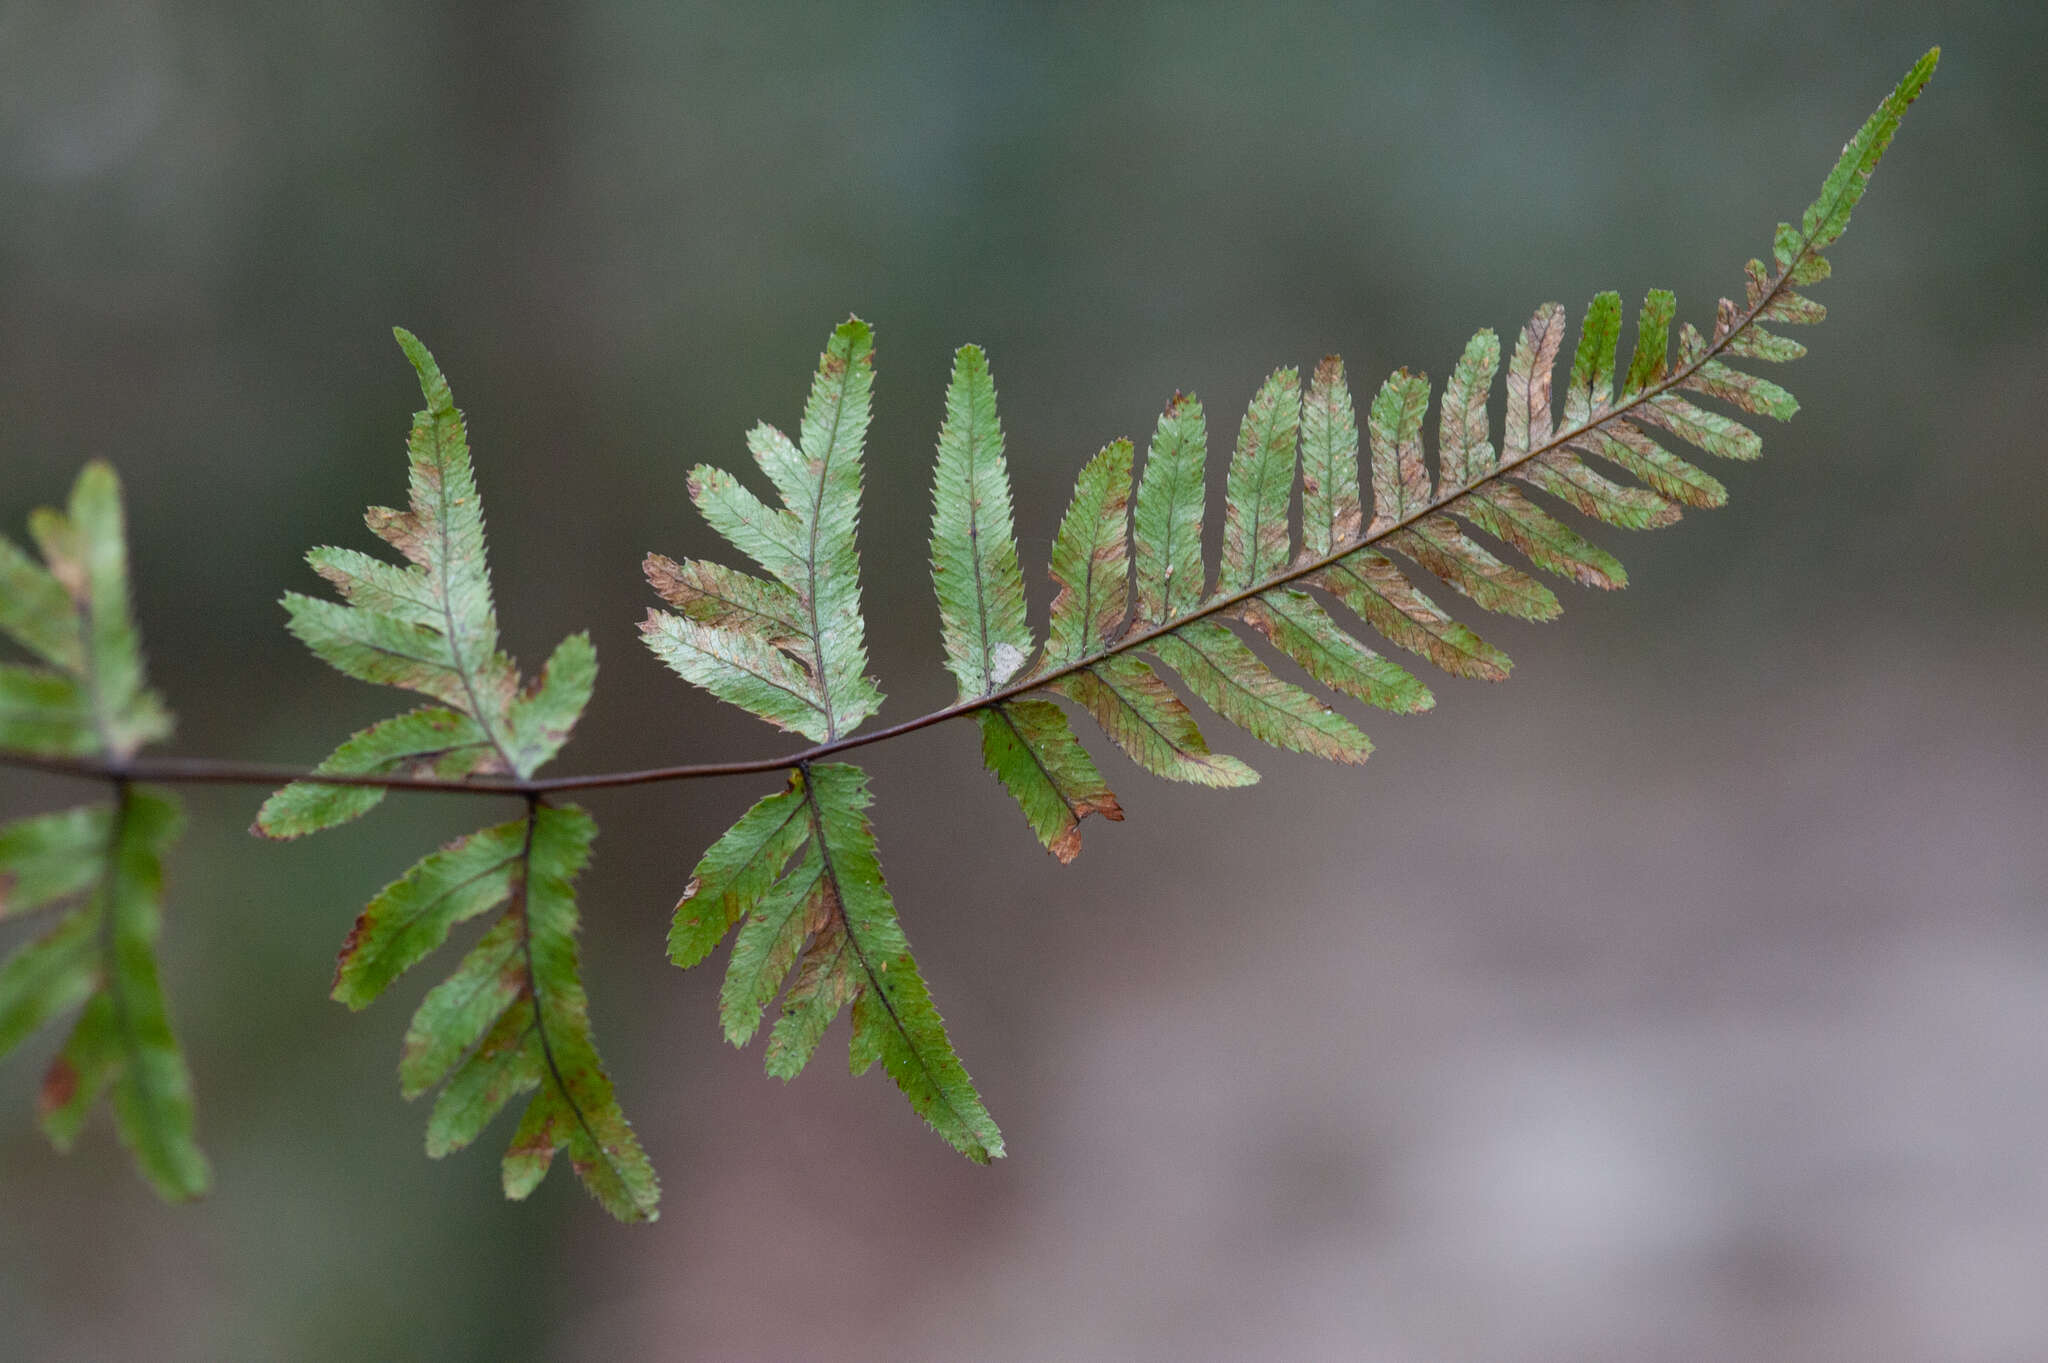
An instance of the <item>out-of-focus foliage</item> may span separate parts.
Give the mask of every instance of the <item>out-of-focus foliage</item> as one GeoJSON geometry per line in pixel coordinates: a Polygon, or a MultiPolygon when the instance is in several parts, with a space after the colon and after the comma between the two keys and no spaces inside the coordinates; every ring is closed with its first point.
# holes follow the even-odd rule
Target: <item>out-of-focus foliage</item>
{"type": "MultiPolygon", "coordinates": [[[[142,1173],[166,1200],[187,1200],[206,1191],[210,1170],[195,1141],[191,1076],[170,1026],[155,950],[160,928],[164,856],[178,837],[183,816],[170,794],[117,779],[113,801],[24,818],[0,827],[0,919],[49,913],[52,926],[0,963],[0,1056],[52,1018],[83,1004],[70,1036],[45,1075],[38,1104],[43,1130],[59,1149],[71,1148],[97,1098],[110,1090],[118,1129],[142,1173]]],[[[140,637],[132,616],[120,485],[111,467],[95,461],[81,472],[66,510],[40,509],[29,520],[43,563],[0,537],[0,629],[41,664],[0,664],[0,747],[46,757],[97,757],[117,772],[143,745],[169,736],[172,716],[144,677],[140,637]]]]}

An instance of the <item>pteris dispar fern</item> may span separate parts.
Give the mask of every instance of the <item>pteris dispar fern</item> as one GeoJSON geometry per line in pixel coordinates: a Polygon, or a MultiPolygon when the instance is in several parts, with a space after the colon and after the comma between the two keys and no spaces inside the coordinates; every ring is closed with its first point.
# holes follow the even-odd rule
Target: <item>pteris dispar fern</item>
{"type": "Polygon", "coordinates": [[[400,330],[427,404],[411,427],[408,510],[371,509],[367,523],[406,563],[331,547],[307,555],[340,600],[286,594],[290,630],[346,675],[416,693],[427,702],[350,737],[313,771],[136,756],[171,731],[169,712],[146,686],[130,608],[119,484],[102,463],[82,472],[68,509],[30,517],[42,562],[0,538],[0,628],[39,662],[0,665],[0,762],[108,782],[111,800],[0,826],[0,919],[49,914],[54,924],[0,964],[0,1053],[68,1009],[83,1006],[41,1089],[41,1124],[67,1147],[99,1093],[111,1090],[118,1129],[147,1179],[173,1200],[205,1189],[186,1065],[173,1038],[154,960],[163,857],[179,826],[175,802],[142,782],[282,783],[258,813],[255,832],[290,839],[366,815],[392,787],[515,797],[522,813],[428,854],[370,901],[342,945],[332,996],[360,1009],[472,918],[496,916],[414,1013],[400,1055],[405,1096],[434,1092],[426,1146],[436,1156],[467,1146],[516,1098],[526,1101],[501,1165],[507,1195],[525,1196],[564,1149],[585,1186],[619,1219],[652,1219],[658,1183],[596,1052],[578,961],[573,882],[588,860],[595,823],[561,796],[577,790],[750,772],[785,777],[703,853],[674,912],[667,948],[677,966],[697,965],[733,934],[719,1012],[726,1038],[747,1045],[780,999],[764,1048],[770,1075],[798,1074],[839,1014],[850,1011],[853,1070],[880,1063],[921,1117],[970,1159],[1000,1157],[1004,1142],[949,1041],[883,879],[864,771],[838,758],[852,749],[960,717],[978,725],[984,762],[1061,862],[1079,854],[1082,819],[1124,813],[1071,723],[1069,705],[1143,769],[1172,780],[1231,787],[1258,779],[1250,766],[1210,748],[1181,692],[1264,744],[1356,764],[1372,747],[1351,717],[1270,669],[1257,640],[1327,690],[1397,714],[1431,707],[1425,683],[1367,643],[1357,627],[1455,677],[1504,679],[1510,662],[1415,585],[1424,573],[1481,609],[1541,621],[1560,611],[1552,590],[1496,553],[1488,540],[1552,576],[1607,589],[1626,583],[1623,567],[1537,500],[1619,528],[1650,529],[1726,500],[1722,484],[1671,447],[1753,460],[1760,437],[1718,407],[1784,420],[1797,406],[1784,388],[1730,362],[1785,362],[1805,352],[1773,327],[1819,322],[1824,310],[1807,296],[1906,109],[1932,74],[1939,49],[1923,56],[1849,143],[1800,222],[1777,228],[1770,263],[1751,260],[1742,301],[1722,299],[1709,332],[1684,325],[1671,352],[1672,294],[1647,295],[1624,368],[1620,295],[1596,295],[1582,318],[1562,394],[1553,389],[1568,323],[1560,305],[1540,307],[1507,352],[1505,419],[1496,443],[1487,406],[1504,357],[1493,331],[1474,335],[1436,397],[1434,472],[1425,450],[1432,382],[1401,369],[1358,412],[1340,360],[1273,372],[1249,403],[1230,457],[1215,577],[1203,544],[1208,417],[1191,394],[1169,402],[1143,450],[1118,439],[1085,464],[1049,556],[1056,591],[1041,640],[1029,621],[992,370],[978,347],[957,352],[939,434],[930,544],[944,655],[959,697],[946,709],[866,732],[884,697],[868,673],[856,538],[873,379],[873,332],[852,318],[829,337],[795,436],[758,424],[746,443],[778,506],[717,467],[693,468],[688,492],[707,523],[763,573],[649,554],[642,571],[667,608],[647,611],[643,641],[678,676],[812,744],[780,758],[541,778],[591,699],[597,663],[587,635],[571,635],[530,682],[499,648],[483,521],[461,415],[432,356],[400,330]]]}

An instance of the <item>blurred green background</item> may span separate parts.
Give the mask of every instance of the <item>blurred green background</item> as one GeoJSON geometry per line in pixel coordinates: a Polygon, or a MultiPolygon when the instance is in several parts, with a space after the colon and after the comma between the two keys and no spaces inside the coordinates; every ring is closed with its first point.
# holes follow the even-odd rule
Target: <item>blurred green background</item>
{"type": "MultiPolygon", "coordinates": [[[[0,519],[11,533],[95,454],[123,471],[154,676],[181,713],[177,752],[308,763],[395,701],[318,666],[283,633],[279,591],[318,585],[298,557],[312,543],[371,546],[359,510],[403,496],[402,437],[418,394],[387,328],[403,322],[433,345],[472,421],[507,644],[532,667],[564,632],[591,628],[605,672],[564,771],[774,753],[785,738],[676,684],[636,643],[642,552],[723,553],[686,503],[684,469],[739,461],[753,420],[793,423],[826,331],[855,310],[881,335],[863,543],[875,665],[897,720],[949,701],[926,565],[929,465],[951,347],[988,346],[1003,395],[1024,556],[1034,583],[1079,463],[1193,388],[1227,431],[1265,371],[1341,351],[1361,388],[1401,363],[1443,374],[1475,327],[1515,328],[1539,301],[1666,285],[1703,322],[1901,71],[1934,41],[1946,51],[1819,291],[1833,315],[1785,379],[1806,405],[1756,468],[1722,468],[1733,504],[1652,537],[1607,533],[1637,582],[1540,630],[1487,622],[1520,666],[1506,688],[1444,680],[1427,717],[1365,717],[1380,751],[1362,773],[1250,752],[1266,783],[1233,795],[1171,788],[1103,754],[1131,816],[1058,868],[979,767],[973,731],[946,727],[871,751],[884,859],[928,978],[1014,1154],[987,1171],[952,1156],[879,1077],[848,1080],[835,1041],[787,1088],[716,1036],[716,969],[679,974],[660,952],[668,910],[697,852],[772,779],[599,794],[599,859],[581,885],[596,1032],[667,1190],[658,1226],[613,1226],[560,1166],[529,1205],[503,1204],[489,1147],[431,1164],[393,1078],[400,1033],[431,966],[360,1017],[325,1000],[334,951],[360,903],[422,850],[491,816],[487,803],[399,798],[358,827],[288,847],[245,837],[258,791],[191,791],[192,832],[173,864],[166,966],[219,1186],[202,1206],[166,1210],[130,1175],[104,1115],[68,1160],[42,1145],[29,1115],[47,1035],[0,1074],[0,1356],[26,1359],[1928,1359],[1996,1363],[2048,1358],[2048,725],[2042,704],[2048,317],[2042,5],[1437,6],[357,4],[0,4],[0,519]]],[[[68,799],[69,785],[6,773],[0,813],[68,799]]]]}

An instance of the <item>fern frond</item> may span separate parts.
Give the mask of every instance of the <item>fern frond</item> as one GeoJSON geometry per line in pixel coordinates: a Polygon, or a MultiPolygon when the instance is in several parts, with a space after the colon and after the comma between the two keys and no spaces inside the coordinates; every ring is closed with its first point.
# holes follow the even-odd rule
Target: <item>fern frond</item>
{"type": "MultiPolygon", "coordinates": [[[[1684,327],[1673,364],[1669,336],[1676,300],[1660,289],[1645,298],[1627,370],[1618,370],[1623,305],[1617,293],[1596,294],[1586,310],[1562,393],[1555,382],[1568,324],[1562,305],[1545,303],[1521,330],[1506,370],[1506,413],[1497,445],[1486,414],[1501,355],[1494,332],[1477,332],[1453,367],[1438,409],[1435,478],[1423,442],[1432,386],[1423,374],[1399,369],[1383,383],[1367,410],[1370,518],[1360,476],[1358,424],[1340,359],[1325,358],[1302,395],[1296,370],[1278,369],[1251,399],[1229,471],[1217,583],[1203,595],[1203,409],[1190,395],[1175,395],[1149,449],[1127,542],[1123,515],[1131,477],[1126,443],[1113,444],[1086,467],[1051,557],[1058,589],[1047,648],[1022,681],[986,697],[999,710],[1048,693],[1077,701],[1136,763],[1167,778],[1224,786],[1254,779],[1248,767],[1213,753],[1175,690],[1135,653],[1150,653],[1220,717],[1270,745],[1357,763],[1372,746],[1347,718],[1280,677],[1222,621],[1239,619],[1325,688],[1401,713],[1429,707],[1428,689],[1333,620],[1316,591],[1344,604],[1378,635],[1457,676],[1503,680],[1510,661],[1425,596],[1395,554],[1485,610],[1544,621],[1562,610],[1552,590],[1488,546],[1509,550],[1540,572],[1610,590],[1628,581],[1620,561],[1541,504],[1543,496],[1591,520],[1634,530],[1673,524],[1684,507],[1720,506],[1727,494],[1719,482],[1665,446],[1670,440],[1722,458],[1755,459],[1762,445],[1752,428],[1685,395],[1776,419],[1790,418],[1798,403],[1780,384],[1731,365],[1732,359],[1792,360],[1804,350],[1758,325],[1819,321],[1825,310],[1795,290],[1830,274],[1817,249],[1836,238],[1904,109],[1931,74],[1938,53],[1927,54],[1850,143],[1799,227],[1779,226],[1770,267],[1750,261],[1743,304],[1721,300],[1711,337],[1684,327]],[[1625,484],[1592,467],[1589,458],[1637,479],[1625,484]],[[1302,511],[1298,537],[1287,517],[1297,497],[1302,511]],[[1135,560],[1136,594],[1126,590],[1127,560],[1135,560]]],[[[988,709],[979,709],[985,750],[1038,836],[1064,860],[1075,854],[1077,806],[1061,811],[1030,745],[1004,746],[988,709]]]]}
{"type": "MultiPolygon", "coordinates": [[[[470,834],[423,858],[371,900],[340,951],[332,996],[353,1009],[365,1008],[401,974],[442,946],[455,925],[502,909],[496,922],[416,1011],[405,1040],[400,1089],[409,1100],[442,1085],[427,1126],[427,1150],[435,1158],[468,1145],[513,1097],[534,1092],[501,1164],[506,1195],[527,1196],[563,1148],[584,1185],[621,1220],[651,1220],[657,1215],[658,1185],[594,1049],[574,942],[576,911],[570,883],[586,862],[596,825],[580,810],[529,800],[525,818],[470,834]]],[[[344,599],[333,603],[293,593],[284,598],[292,631],[318,655],[352,677],[418,692],[438,702],[382,721],[348,739],[315,770],[330,775],[531,776],[563,747],[593,693],[597,659],[586,634],[564,638],[531,684],[499,647],[483,519],[462,418],[442,371],[418,339],[400,329],[396,337],[416,371],[427,407],[415,415],[409,445],[409,510],[371,509],[368,526],[409,560],[404,567],[347,549],[315,548],[307,559],[344,599]]],[[[301,781],[272,794],[259,812],[254,831],[273,838],[294,838],[358,818],[380,803],[385,788],[301,781]]]]}
{"type": "MultiPolygon", "coordinates": [[[[111,1091],[117,1126],[140,1171],[167,1201],[203,1194],[211,1175],[195,1140],[191,1075],[173,1034],[155,960],[162,902],[162,861],[183,826],[179,806],[170,795],[119,779],[112,802],[28,817],[0,827],[0,920],[60,910],[55,924],[0,963],[0,1056],[59,1014],[84,1005],[68,1039],[46,1073],[39,1101],[42,1128],[58,1149],[70,1149],[98,1097],[111,1091]]],[[[44,562],[0,537],[0,630],[48,666],[0,665],[0,745],[44,756],[97,756],[119,769],[145,744],[169,736],[171,715],[145,680],[140,639],[131,614],[124,518],[118,481],[109,466],[94,461],[79,474],[66,510],[40,509],[29,521],[44,562]]]]}
{"type": "MultiPolygon", "coordinates": [[[[332,602],[293,592],[283,598],[291,631],[319,657],[359,680],[411,690],[439,702],[375,724],[346,741],[315,769],[324,775],[427,775],[447,779],[502,773],[528,778],[558,752],[588,701],[595,679],[595,654],[586,634],[563,639],[534,684],[523,684],[516,664],[500,650],[487,558],[484,518],[468,450],[465,425],[444,375],[418,338],[399,328],[394,334],[417,373],[427,407],[415,415],[409,441],[409,510],[371,508],[367,525],[409,561],[402,567],[353,550],[320,546],[306,560],[343,598],[332,602]]],[[[384,788],[300,783],[285,787],[262,806],[254,830],[271,838],[294,838],[359,818],[382,802],[384,788]]]]}
{"type": "MultiPolygon", "coordinates": [[[[650,583],[683,614],[650,610],[641,627],[645,644],[679,676],[779,727],[825,742],[849,733],[880,709],[883,694],[867,675],[857,547],[863,449],[871,408],[873,334],[867,324],[854,317],[835,329],[821,357],[800,428],[801,446],[770,425],[757,425],[748,435],[749,450],[782,499],[782,509],[770,508],[722,470],[699,464],[688,476],[691,498],[714,529],[778,580],[768,582],[728,568],[649,555],[643,567],[650,583]]],[[[960,456],[968,464],[994,463],[962,470],[961,477],[1004,480],[1002,520],[1007,530],[1007,490],[1000,459],[1000,431],[975,428],[960,456]]],[[[987,421],[993,426],[993,388],[987,391],[987,421]]],[[[972,426],[975,414],[963,406],[962,421],[972,426]]]]}
{"type": "Polygon", "coordinates": [[[739,925],[721,995],[721,1029],[735,1047],[748,1044],[794,968],[765,1052],[767,1073],[786,1080],[802,1071],[831,1023],[850,1004],[854,1021],[850,1056],[855,1074],[879,1060],[917,1112],[954,1147],[979,1163],[1003,1155],[1003,1141],[953,1048],[908,946],[880,868],[873,830],[864,812],[871,801],[864,771],[852,765],[820,763],[792,770],[786,790],[756,803],[702,858],[676,911],[670,937],[671,959],[685,967],[703,960],[732,926],[739,925]]]}
{"type": "MultiPolygon", "coordinates": [[[[1782,419],[1797,409],[1789,392],[1729,361],[1794,358],[1800,348],[1757,329],[1760,322],[1817,321],[1820,308],[1793,290],[1826,276],[1813,248],[1846,218],[1824,205],[1775,241],[1776,272],[1752,261],[1743,305],[1722,301],[1711,337],[1685,327],[1671,360],[1672,295],[1654,290],[1644,302],[1627,370],[1620,369],[1622,299],[1608,291],[1588,304],[1562,390],[1556,380],[1569,322],[1560,304],[1544,304],[1518,334],[1505,371],[1505,419],[1496,435],[1487,412],[1503,356],[1494,331],[1477,332],[1453,366],[1437,409],[1435,471],[1425,444],[1433,386],[1423,373],[1399,369],[1380,385],[1364,416],[1369,462],[1361,477],[1359,420],[1339,358],[1324,358],[1304,389],[1297,369],[1274,370],[1247,406],[1229,467],[1214,583],[1204,554],[1206,413],[1193,395],[1177,394],[1159,418],[1138,481],[1132,442],[1110,441],[1082,469],[1049,555],[1055,594],[1038,658],[1024,604],[995,388],[986,355],[971,345],[957,352],[938,441],[931,546],[943,652],[961,698],[949,709],[865,737],[844,736],[878,702],[838,708],[861,655],[853,528],[859,513],[858,441],[844,442],[828,416],[847,411],[865,428],[872,336],[857,322],[836,331],[814,384],[802,451],[763,426],[749,444],[785,504],[772,510],[726,475],[698,468],[691,493],[711,525],[778,580],[766,582],[714,565],[649,558],[648,577],[680,615],[649,614],[649,645],[685,677],[819,743],[792,760],[789,789],[760,802],[703,856],[674,915],[670,957],[692,966],[738,926],[720,1003],[724,1034],[745,1045],[787,982],[765,1063],[783,1078],[799,1071],[840,1009],[853,1005],[855,1064],[881,1057],[916,1108],[958,1148],[980,1159],[1001,1149],[911,962],[873,855],[864,775],[822,758],[885,735],[971,714],[981,729],[983,758],[1053,855],[1072,860],[1088,813],[1121,820],[1123,811],[1057,701],[1078,705],[1134,763],[1164,778],[1225,787],[1257,780],[1248,765],[1212,749],[1174,682],[1227,722],[1271,746],[1358,763],[1373,745],[1347,715],[1273,671],[1256,638],[1329,690],[1399,714],[1430,708],[1430,691],[1331,613],[1339,602],[1375,634],[1456,676],[1503,680],[1510,661],[1419,590],[1424,573],[1485,610],[1541,621],[1560,613],[1557,595],[1520,566],[1600,589],[1626,585],[1622,564],[1548,506],[1629,530],[1671,525],[1685,508],[1720,505],[1726,490],[1665,442],[1728,458],[1754,458],[1761,445],[1752,429],[1691,397],[1782,419]],[[824,572],[840,605],[819,615],[824,572]]],[[[1898,113],[1932,68],[1929,56],[1846,152],[1823,197],[1856,193],[1898,113]]]]}

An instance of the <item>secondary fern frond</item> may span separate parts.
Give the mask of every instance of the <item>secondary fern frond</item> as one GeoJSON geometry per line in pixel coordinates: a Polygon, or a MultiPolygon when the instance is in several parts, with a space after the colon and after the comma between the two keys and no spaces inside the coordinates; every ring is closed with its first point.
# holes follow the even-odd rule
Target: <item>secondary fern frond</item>
{"type": "MultiPolygon", "coordinates": [[[[652,1220],[659,1200],[655,1174],[625,1118],[593,1045],[574,941],[576,914],[571,884],[586,862],[596,826],[582,810],[529,800],[525,818],[466,836],[423,859],[371,900],[340,951],[332,997],[358,1010],[444,942],[454,925],[503,908],[496,922],[418,1009],[406,1037],[400,1085],[407,1099],[441,1086],[428,1126],[427,1151],[437,1157],[468,1145],[513,1097],[534,1092],[501,1166],[505,1192],[515,1198],[527,1196],[562,1149],[589,1190],[620,1220],[652,1220]]],[[[528,778],[563,746],[592,694],[597,660],[586,634],[565,638],[532,685],[498,646],[483,520],[462,418],[438,365],[414,336],[398,331],[428,406],[415,416],[409,445],[410,509],[371,509],[369,527],[410,560],[404,568],[348,549],[315,548],[307,559],[340,592],[342,603],[287,594],[291,628],[316,654],[352,677],[416,691],[438,702],[379,723],[349,739],[316,770],[343,775],[429,774],[454,780],[494,772],[528,778]]],[[[259,813],[255,830],[273,838],[296,837],[360,817],[382,800],[383,787],[296,782],[273,795],[259,813]]]]}
{"type": "MultiPolygon", "coordinates": [[[[39,1101],[42,1129],[60,1150],[72,1146],[97,1098],[111,1089],[118,1130],[144,1176],[168,1201],[197,1197],[210,1182],[207,1162],[195,1143],[191,1075],[170,1026],[155,953],[161,918],[162,859],[177,838],[183,819],[172,796],[120,779],[110,804],[81,806],[0,825],[0,920],[58,911],[55,924],[0,963],[0,1056],[56,1015],[83,1005],[69,1038],[47,1071],[39,1101]]],[[[139,635],[131,615],[124,520],[118,482],[110,467],[96,461],[81,471],[66,510],[40,509],[29,520],[43,563],[0,537],[0,630],[47,665],[0,664],[0,746],[49,757],[96,756],[118,770],[145,744],[169,736],[172,717],[145,680],[139,635]]]]}
{"type": "MultiPolygon", "coordinates": [[[[852,1006],[852,1064],[859,1073],[879,1059],[913,1106],[956,1149],[981,1162],[1003,1154],[1002,1139],[957,1057],[912,957],[878,866],[864,772],[847,764],[798,764],[786,791],[758,802],[700,860],[673,917],[669,953],[678,966],[696,965],[738,926],[720,1005],[724,1032],[733,1045],[747,1045],[792,968],[796,971],[765,1050],[768,1073],[789,1080],[803,1069],[833,1019],[852,1006]]],[[[701,465],[690,473],[691,496],[713,528],[778,579],[770,582],[715,564],[648,555],[643,566],[650,583],[679,614],[650,610],[641,630],[650,649],[682,677],[774,724],[831,743],[873,715],[883,697],[867,676],[856,545],[863,445],[871,405],[873,335],[866,323],[851,318],[832,333],[814,379],[798,446],[764,423],[748,434],[749,449],[785,504],[771,510],[726,473],[701,465]]],[[[948,659],[964,696],[986,696],[1020,668],[1030,649],[993,385],[984,356],[970,346],[957,356],[941,438],[931,551],[944,614],[948,659]]],[[[1064,798],[1086,803],[1086,781],[1061,768],[1071,785],[1064,798]]],[[[1036,733],[1044,718],[1032,709],[1013,722],[1036,733]]]]}

